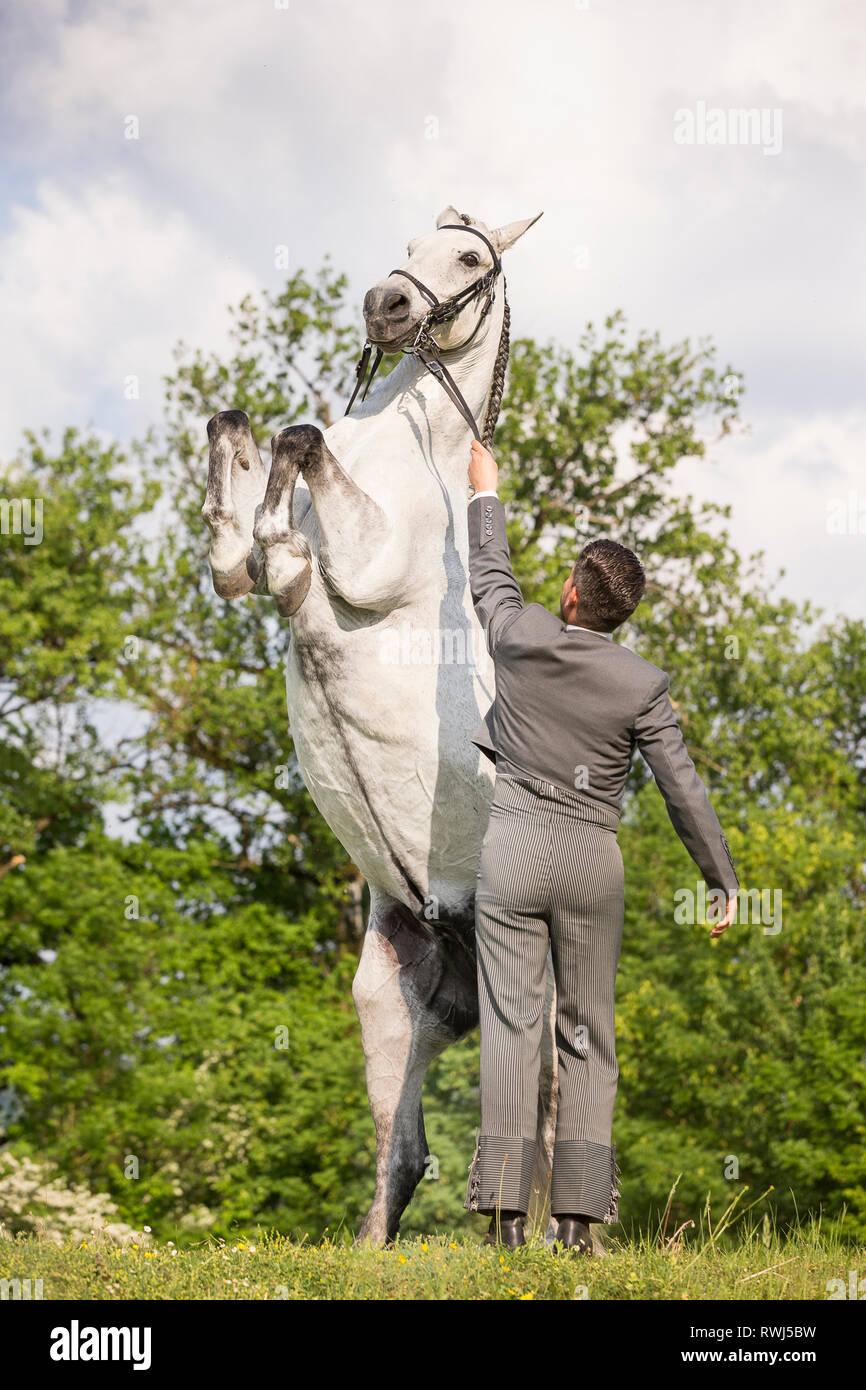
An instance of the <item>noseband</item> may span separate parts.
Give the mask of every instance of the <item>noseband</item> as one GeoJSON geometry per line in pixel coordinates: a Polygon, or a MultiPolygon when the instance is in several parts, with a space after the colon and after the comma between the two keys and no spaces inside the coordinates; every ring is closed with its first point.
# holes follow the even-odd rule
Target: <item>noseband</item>
{"type": "MultiPolygon", "coordinates": [[[[486,294],[487,298],[476,325],[468,339],[452,352],[467,347],[477,334],[495,299],[495,282],[502,270],[501,260],[489,239],[476,229],[465,224],[444,224],[439,230],[460,230],[478,236],[489,249],[493,259],[493,266],[468,286],[446,300],[440,301],[431,289],[404,270],[394,270],[390,274],[403,276],[415,286],[431,306],[419,325],[411,346],[399,348],[405,355],[414,355],[440,384],[468,424],[475,438],[482,439],[474,416],[442,358],[445,351],[434,339],[432,330],[441,324],[453,321],[468,304],[486,294]]],[[[367,376],[373,345],[367,340],[356,368],[356,384],[345,413],[349,414],[359,391],[363,385],[361,400],[365,398],[383,357],[383,349],[377,347],[372,368],[367,376]]]]}

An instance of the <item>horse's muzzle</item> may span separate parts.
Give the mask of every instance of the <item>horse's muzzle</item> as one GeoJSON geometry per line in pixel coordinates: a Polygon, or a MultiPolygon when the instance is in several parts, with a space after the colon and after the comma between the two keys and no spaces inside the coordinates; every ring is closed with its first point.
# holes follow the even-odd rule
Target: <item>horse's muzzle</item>
{"type": "Polygon", "coordinates": [[[364,300],[363,311],[368,339],[377,346],[395,348],[401,343],[411,338],[414,328],[420,321],[421,316],[412,304],[409,296],[400,286],[385,282],[368,291],[364,300]]]}

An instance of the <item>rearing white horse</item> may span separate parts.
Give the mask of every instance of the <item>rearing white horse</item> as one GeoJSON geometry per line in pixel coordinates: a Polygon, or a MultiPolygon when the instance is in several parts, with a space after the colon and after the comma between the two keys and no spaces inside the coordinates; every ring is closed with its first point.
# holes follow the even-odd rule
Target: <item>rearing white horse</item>
{"type": "MultiPolygon", "coordinates": [[[[390,1240],[425,1168],[427,1149],[421,1102],[423,1076],[432,1059],[477,1024],[474,901],[476,877],[492,792],[491,767],[469,740],[494,695],[493,666],[469,596],[467,518],[470,425],[450,395],[415,355],[409,355],[349,414],[323,432],[310,424],[284,429],[273,438],[270,474],[266,473],[244,412],[225,411],[209,421],[210,461],[204,516],[213,534],[210,561],[215,589],[223,597],[269,592],[291,624],[286,697],[296,754],[312,799],[369,884],[372,905],[353,994],[361,1024],[370,1104],[377,1131],[376,1194],[357,1239],[390,1240]]],[[[497,260],[537,218],[491,229],[449,207],[438,217],[436,230],[409,243],[407,264],[367,292],[364,313],[369,343],[388,352],[412,346],[428,318],[432,301],[457,301],[455,317],[433,328],[434,358],[441,352],[465,405],[491,436],[502,393],[508,329],[504,282],[497,283],[497,260]],[[481,279],[494,295],[467,292],[481,279]]],[[[547,1039],[540,1128],[540,1168],[549,1167],[553,1049],[547,1039]]]]}

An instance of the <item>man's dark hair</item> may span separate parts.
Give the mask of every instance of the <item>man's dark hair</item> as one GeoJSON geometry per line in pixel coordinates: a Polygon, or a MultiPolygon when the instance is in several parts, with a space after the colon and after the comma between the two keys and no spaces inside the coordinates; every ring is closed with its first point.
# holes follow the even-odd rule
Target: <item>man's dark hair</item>
{"type": "Polygon", "coordinates": [[[578,594],[577,624],[608,632],[612,631],[626,621],[637,607],[645,591],[645,575],[640,561],[632,551],[612,540],[600,539],[590,543],[582,550],[573,568],[572,579],[578,594]]]}

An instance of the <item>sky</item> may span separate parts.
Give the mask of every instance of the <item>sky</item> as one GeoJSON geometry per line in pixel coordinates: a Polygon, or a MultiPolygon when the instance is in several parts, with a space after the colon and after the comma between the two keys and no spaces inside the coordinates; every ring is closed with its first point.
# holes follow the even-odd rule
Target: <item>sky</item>
{"type": "Polygon", "coordinates": [[[769,571],[785,570],[781,591],[835,613],[866,617],[866,402],[864,398],[864,166],[866,162],[866,28],[863,3],[805,0],[533,0],[414,0],[5,0],[0,37],[2,149],[0,215],[0,456],[16,453],[27,428],[92,427],[124,441],[161,419],[162,381],[177,341],[217,352],[227,344],[227,305],[287,277],[275,264],[275,247],[288,246],[289,269],[315,270],[326,252],[348,275],[360,309],[364,291],[405,258],[405,246],[449,204],[494,225],[545,213],[505,259],[513,333],[575,347],[585,323],[622,308],[632,329],[658,330],[666,342],[709,337],[743,382],[742,413],[749,430],[676,472],[677,487],[732,506],[731,535],[742,552],[764,551],[769,571]],[[139,378],[139,399],[124,396],[129,376],[139,378]],[[739,110],[760,113],[740,129],[739,110]]]}

